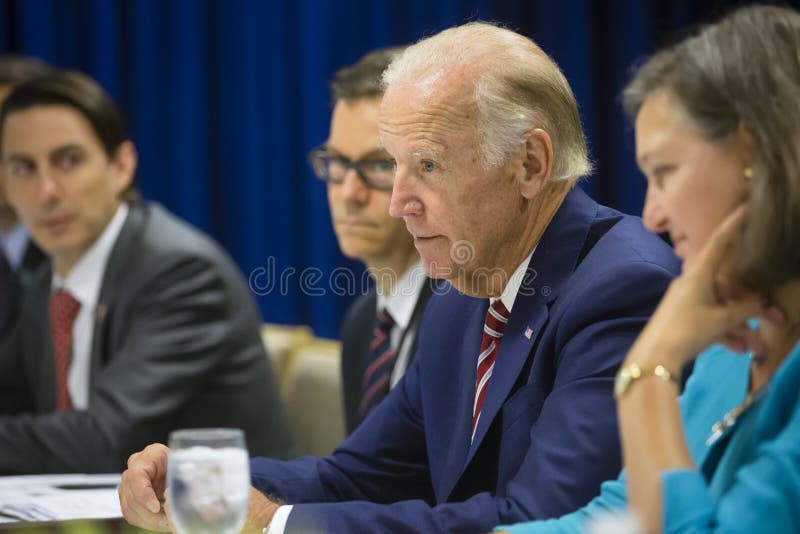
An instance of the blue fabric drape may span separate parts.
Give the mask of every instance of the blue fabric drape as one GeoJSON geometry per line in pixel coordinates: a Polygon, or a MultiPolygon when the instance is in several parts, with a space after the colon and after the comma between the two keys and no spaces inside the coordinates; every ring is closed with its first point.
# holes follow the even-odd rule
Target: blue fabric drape
{"type": "Polygon", "coordinates": [[[331,227],[324,186],[313,177],[306,163],[306,152],[326,139],[330,108],[327,82],[335,70],[376,47],[408,43],[456,24],[475,19],[498,21],[535,39],[562,67],[578,98],[596,172],[581,185],[600,201],[629,213],[640,213],[645,185],[634,165],[632,133],[617,100],[633,63],[673,37],[676,29],[711,19],[741,2],[702,0],[627,1],[555,0],[500,1],[478,0],[339,0],[327,2],[312,0],[0,0],[0,52],[16,52],[40,57],[57,66],[82,70],[97,79],[121,106],[140,155],[137,180],[145,198],[159,202],[221,242],[249,278],[265,321],[310,324],[318,335],[335,337],[345,308],[362,286],[361,267],[340,254],[331,227]],[[352,271],[356,277],[343,276],[344,268],[352,271]]]}

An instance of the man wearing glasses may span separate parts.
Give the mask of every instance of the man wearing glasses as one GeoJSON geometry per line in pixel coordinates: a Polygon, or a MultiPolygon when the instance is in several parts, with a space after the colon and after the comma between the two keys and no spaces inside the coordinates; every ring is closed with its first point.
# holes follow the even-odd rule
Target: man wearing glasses
{"type": "Polygon", "coordinates": [[[377,117],[382,93],[381,74],[401,48],[388,48],[369,53],[356,63],[337,71],[331,84],[334,106],[328,141],[310,153],[309,160],[316,175],[326,182],[332,221],[340,248],[346,256],[364,262],[376,288],[357,299],[349,309],[343,322],[341,338],[343,344],[342,372],[347,434],[352,433],[373,407],[381,401],[402,376],[416,348],[419,321],[432,289],[421,265],[411,235],[407,232],[403,220],[388,215],[395,168],[393,159],[379,146],[377,117]]]}

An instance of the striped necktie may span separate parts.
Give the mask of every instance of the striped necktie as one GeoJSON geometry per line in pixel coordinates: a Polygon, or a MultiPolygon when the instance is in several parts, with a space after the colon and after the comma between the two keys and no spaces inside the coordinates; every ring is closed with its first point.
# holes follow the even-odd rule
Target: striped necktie
{"type": "Polygon", "coordinates": [[[50,296],[50,326],[53,344],[55,369],[56,399],[56,410],[61,411],[68,411],[72,410],[71,398],[68,389],[67,380],[72,354],[72,328],[81,305],[69,292],[59,289],[50,296]]]}
{"type": "Polygon", "coordinates": [[[362,395],[359,407],[359,414],[363,419],[371,409],[375,407],[389,392],[390,380],[395,361],[395,353],[391,346],[390,334],[395,323],[391,316],[383,309],[377,315],[373,333],[373,338],[369,347],[369,359],[370,363],[364,373],[362,381],[362,395]]]}
{"type": "Polygon", "coordinates": [[[475,395],[473,408],[472,429],[470,443],[474,438],[475,432],[481,413],[483,403],[495,363],[498,350],[509,315],[509,311],[499,298],[488,308],[484,326],[481,346],[477,364],[475,395]]]}

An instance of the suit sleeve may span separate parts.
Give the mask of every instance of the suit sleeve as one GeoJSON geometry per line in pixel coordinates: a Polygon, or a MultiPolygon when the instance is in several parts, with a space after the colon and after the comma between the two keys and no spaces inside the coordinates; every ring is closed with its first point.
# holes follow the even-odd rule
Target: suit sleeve
{"type": "Polygon", "coordinates": [[[432,503],[433,497],[425,450],[425,437],[420,410],[418,365],[412,365],[408,372],[382,403],[372,410],[365,421],[327,458],[318,459],[309,456],[286,462],[263,458],[251,460],[251,476],[253,485],[266,494],[280,498],[288,503],[307,502],[332,502],[366,500],[381,502],[399,501],[422,495],[427,502],[432,503]]]}
{"type": "Polygon", "coordinates": [[[162,439],[175,420],[177,411],[184,405],[226,354],[232,326],[224,281],[217,270],[205,260],[184,256],[160,259],[161,266],[139,289],[137,294],[125,309],[125,332],[110,349],[113,355],[107,365],[93,374],[89,408],[84,411],[0,417],[0,473],[75,472],[119,471],[129,454],[157,438],[162,439]]]}
{"type": "Polygon", "coordinates": [[[419,388],[420,356],[398,387],[331,459],[304,461],[302,477],[293,467],[263,466],[256,481],[262,491],[282,497],[295,505],[290,515],[286,532],[296,532],[323,527],[330,532],[351,532],[363,530],[366,525],[378,525],[393,532],[486,532],[496,525],[556,517],[584,506],[599,490],[601,483],[618,475],[621,462],[612,389],[614,373],[665,290],[672,275],[661,266],[645,262],[632,262],[587,278],[587,283],[562,296],[549,320],[557,321],[554,348],[556,365],[553,387],[530,431],[530,445],[515,475],[499,493],[480,492],[461,502],[431,503],[429,468],[424,452],[424,436],[419,388]]]}

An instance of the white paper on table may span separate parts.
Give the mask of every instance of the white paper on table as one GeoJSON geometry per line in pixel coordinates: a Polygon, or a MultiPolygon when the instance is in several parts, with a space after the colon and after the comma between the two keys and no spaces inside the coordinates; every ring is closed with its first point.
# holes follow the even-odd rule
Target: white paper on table
{"type": "Polygon", "coordinates": [[[27,521],[44,521],[78,519],[114,518],[122,517],[116,487],[120,480],[120,474],[109,475],[44,475],[0,477],[0,514],[11,516],[27,521]],[[65,485],[77,489],[64,489],[65,485]]]}

